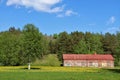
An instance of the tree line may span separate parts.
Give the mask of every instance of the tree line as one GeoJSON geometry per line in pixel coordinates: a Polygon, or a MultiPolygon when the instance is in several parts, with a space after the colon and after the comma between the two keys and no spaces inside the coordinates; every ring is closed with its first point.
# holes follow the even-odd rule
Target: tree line
{"type": "Polygon", "coordinates": [[[37,27],[32,24],[26,24],[22,30],[18,29],[15,29],[15,27],[10,27],[8,31],[6,31],[0,32],[0,65],[6,65],[4,66],[10,65],[14,66],[19,65],[24,65],[28,63],[33,62],[37,59],[41,59],[44,56],[50,54],[55,54],[57,55],[59,60],[62,62],[62,54],[66,53],[67,54],[71,53],[78,54],[94,54],[95,52],[98,54],[111,54],[115,59],[115,65],[118,66],[120,65],[120,31],[116,32],[116,34],[106,33],[105,34],[97,33],[85,32],[85,33],[77,31],[76,31],[69,33],[65,32],[65,31],[58,34],[48,35],[50,36],[41,33],[37,27]]]}

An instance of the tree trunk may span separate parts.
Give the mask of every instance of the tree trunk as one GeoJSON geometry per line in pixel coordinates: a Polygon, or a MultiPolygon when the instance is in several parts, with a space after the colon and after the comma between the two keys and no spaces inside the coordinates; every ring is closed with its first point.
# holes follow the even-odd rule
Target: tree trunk
{"type": "Polygon", "coordinates": [[[30,66],[31,67],[29,62],[28,65],[28,70],[30,70],[30,66]]]}

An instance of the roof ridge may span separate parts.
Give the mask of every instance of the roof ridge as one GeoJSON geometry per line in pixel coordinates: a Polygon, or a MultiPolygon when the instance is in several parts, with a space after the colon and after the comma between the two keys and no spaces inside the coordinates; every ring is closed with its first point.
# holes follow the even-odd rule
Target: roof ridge
{"type": "Polygon", "coordinates": [[[73,60],[71,59],[76,60],[80,60],[78,59],[83,60],[114,60],[114,59],[112,55],[100,54],[95,54],[97,55],[91,54],[63,54],[63,59],[65,59],[70,60],[68,59],[73,60]]]}

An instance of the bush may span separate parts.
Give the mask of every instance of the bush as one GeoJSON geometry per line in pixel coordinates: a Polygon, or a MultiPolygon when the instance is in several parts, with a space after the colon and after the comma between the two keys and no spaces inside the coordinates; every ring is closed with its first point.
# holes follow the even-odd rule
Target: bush
{"type": "Polygon", "coordinates": [[[44,56],[43,59],[39,59],[41,60],[37,59],[32,65],[36,65],[35,66],[37,65],[42,66],[60,66],[60,61],[58,59],[57,55],[53,54],[51,54],[44,56]]]}

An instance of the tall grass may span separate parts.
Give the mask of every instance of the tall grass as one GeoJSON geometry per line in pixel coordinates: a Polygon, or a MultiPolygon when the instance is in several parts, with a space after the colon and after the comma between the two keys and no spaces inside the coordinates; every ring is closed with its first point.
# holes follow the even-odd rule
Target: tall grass
{"type": "Polygon", "coordinates": [[[37,59],[33,64],[32,62],[32,65],[37,66],[60,66],[60,62],[57,57],[58,56],[54,54],[50,54],[45,56],[41,59],[37,59]]]}

